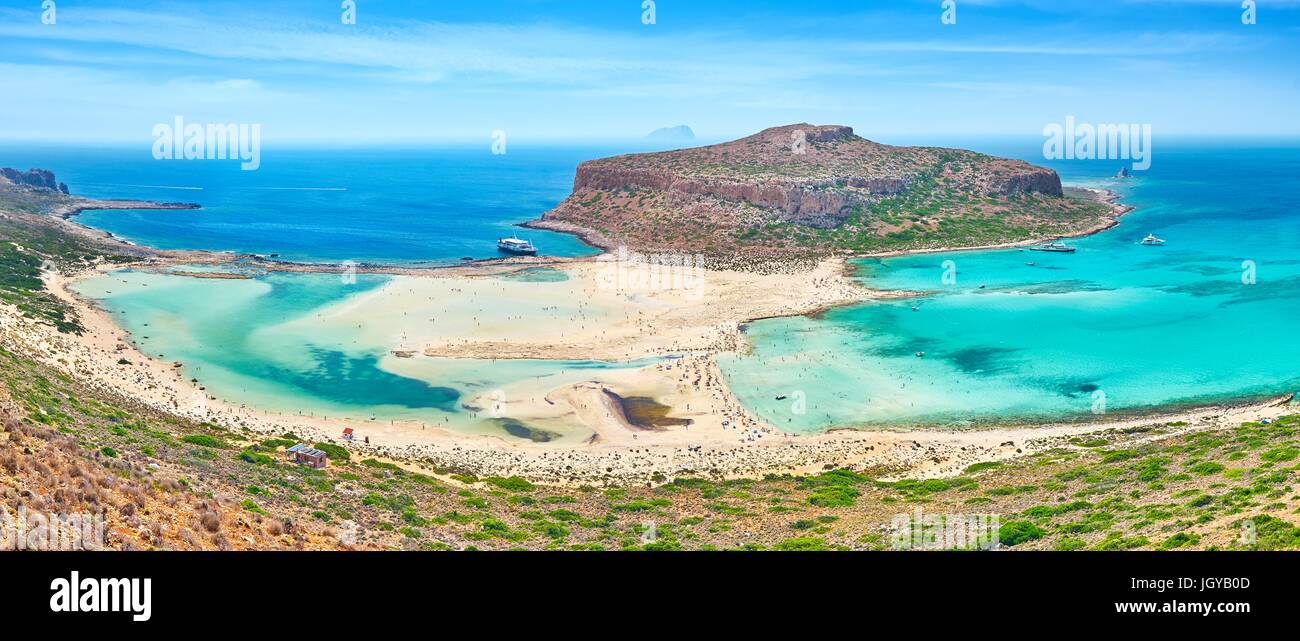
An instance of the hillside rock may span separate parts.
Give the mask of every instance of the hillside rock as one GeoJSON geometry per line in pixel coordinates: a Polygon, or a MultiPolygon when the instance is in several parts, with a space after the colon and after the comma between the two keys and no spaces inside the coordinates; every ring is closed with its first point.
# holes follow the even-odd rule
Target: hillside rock
{"type": "Polygon", "coordinates": [[[947,219],[967,219],[1006,214],[1015,217],[1015,226],[1034,224],[1036,215],[1057,222],[1074,208],[1064,196],[1059,176],[1051,169],[965,150],[930,147],[905,147],[880,144],[855,135],[851,126],[801,124],[771,128],[735,141],[702,147],[618,156],[582,162],[577,169],[572,194],[533,226],[560,229],[560,223],[592,230],[593,235],[643,250],[664,249],[702,251],[712,254],[735,252],[758,245],[781,254],[800,246],[799,253],[822,253],[840,246],[865,246],[867,239],[907,231],[908,241],[915,241],[947,219]],[[878,210],[883,202],[916,209],[896,215],[878,210]],[[775,238],[759,233],[794,224],[785,236],[775,238]],[[798,232],[798,228],[839,232],[834,240],[823,233],[798,232]],[[786,236],[800,236],[797,243],[786,236]]]}
{"type": "Polygon", "coordinates": [[[52,190],[67,194],[68,190],[67,185],[56,181],[54,172],[44,169],[31,169],[25,172],[10,168],[0,168],[0,178],[14,184],[52,190]]]}

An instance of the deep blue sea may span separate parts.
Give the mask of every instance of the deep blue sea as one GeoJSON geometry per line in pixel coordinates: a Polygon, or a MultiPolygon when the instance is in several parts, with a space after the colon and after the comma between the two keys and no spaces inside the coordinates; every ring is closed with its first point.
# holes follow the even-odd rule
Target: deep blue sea
{"type": "Polygon", "coordinates": [[[0,147],[0,166],[49,168],[79,196],[197,202],[203,209],[180,211],[89,211],[78,217],[80,223],[109,231],[132,242],[168,249],[198,249],[267,254],[294,261],[322,262],[451,263],[464,257],[481,258],[496,256],[496,238],[513,234],[532,240],[545,255],[568,256],[591,254],[595,251],[570,235],[517,228],[516,224],[539,217],[569,194],[578,162],[627,150],[620,148],[563,148],[533,149],[515,146],[505,155],[493,155],[488,148],[263,149],[260,169],[242,172],[237,161],[154,160],[149,148],[0,147]]]}

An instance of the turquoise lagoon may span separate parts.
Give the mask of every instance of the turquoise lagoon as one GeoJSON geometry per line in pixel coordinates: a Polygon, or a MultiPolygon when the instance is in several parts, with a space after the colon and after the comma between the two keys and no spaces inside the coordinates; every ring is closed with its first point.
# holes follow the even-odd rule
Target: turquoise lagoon
{"type": "MultiPolygon", "coordinates": [[[[1138,209],[1113,230],[1070,242],[1079,252],[1059,255],[1011,249],[858,260],[859,277],[873,288],[921,291],[921,297],[834,309],[817,317],[761,320],[746,327],[753,352],[719,359],[724,374],[743,403],[784,430],[803,432],[867,425],[966,424],[992,422],[1090,418],[1103,399],[1106,413],[1144,412],[1168,406],[1283,394],[1300,388],[1300,341],[1295,340],[1300,301],[1300,145],[1252,141],[1192,141],[1158,148],[1151,170],[1125,181],[1108,179],[1119,163],[1049,163],[1068,183],[1113,188],[1138,209]],[[1149,232],[1169,241],[1163,248],[1137,244],[1149,232]],[[945,260],[956,266],[956,283],[943,284],[945,260]],[[1253,284],[1242,282],[1253,264],[1253,284]]],[[[595,362],[493,361],[419,359],[394,361],[387,345],[367,344],[360,333],[332,326],[306,337],[286,328],[293,321],[384,284],[386,276],[362,275],[352,288],[340,288],[334,275],[260,274],[249,280],[220,280],[128,271],[80,283],[79,290],[112,312],[147,354],[179,362],[215,395],[271,411],[440,423],[469,431],[503,433],[503,426],[477,419],[465,399],[519,380],[544,378],[556,384],[583,379],[593,369],[633,366],[595,362]]],[[[339,193],[206,189],[214,209],[232,220],[151,218],[189,214],[166,212],[109,220],[115,211],[82,220],[169,247],[236,248],[318,260],[346,257],[438,262],[492,251],[472,244],[562,198],[573,171],[554,168],[588,153],[520,155],[511,162],[537,162],[544,171],[504,168],[534,177],[517,184],[499,181],[503,167],[485,168],[464,183],[480,194],[497,189],[476,225],[460,230],[450,212],[419,206],[418,181],[404,181],[370,201],[352,199],[378,187],[339,193]],[[423,244],[442,228],[457,229],[455,245],[423,244]],[[297,239],[298,221],[311,221],[310,233],[297,239]],[[509,203],[518,196],[529,211],[518,215],[509,203]],[[331,212],[318,220],[309,213],[318,206],[331,212]],[[408,207],[393,207],[395,198],[409,196],[408,207]]],[[[285,185],[327,185],[337,166],[308,158],[285,170],[285,185]]],[[[968,144],[978,150],[1043,163],[1034,144],[968,144]]],[[[190,194],[101,185],[99,194],[161,199],[187,198],[190,194]]],[[[108,181],[92,155],[70,175],[108,181]]],[[[544,269],[513,276],[543,285],[564,275],[544,269]]],[[[449,203],[471,199],[450,181],[437,183],[449,203]]],[[[586,251],[575,239],[559,253],[586,251]]],[[[382,174],[366,175],[377,186],[382,174]]]]}
{"type": "Polygon", "coordinates": [[[388,354],[393,344],[337,324],[316,324],[310,335],[291,329],[295,321],[324,311],[352,297],[361,297],[395,277],[360,273],[344,287],[338,274],[270,273],[244,279],[216,279],[143,271],[124,270],[76,282],[73,289],[83,296],[96,301],[130,334],[133,344],[150,357],[183,363],[182,374],[197,380],[213,396],[261,410],[292,415],[337,417],[357,420],[412,421],[474,433],[518,436],[531,429],[535,439],[563,441],[583,439],[590,434],[560,426],[529,426],[493,419],[466,402],[522,381],[543,381],[546,388],[586,380],[597,370],[644,366],[652,361],[631,362],[445,359],[433,358],[399,359],[388,354]]]}
{"type": "Polygon", "coordinates": [[[1266,146],[1226,147],[1163,149],[1149,172],[1125,181],[1093,177],[1094,165],[1057,167],[1072,183],[1113,188],[1139,209],[1124,217],[1119,228],[1068,242],[1079,250],[1071,255],[1009,249],[856,260],[859,276],[869,287],[924,292],[922,297],[840,308],[817,317],[762,320],[747,327],[753,353],[722,358],[722,370],[741,401],[777,426],[796,433],[867,424],[947,424],[1088,418],[1097,412],[1142,412],[1165,406],[1285,394],[1300,388],[1300,150],[1266,146]],[[1169,241],[1166,246],[1145,246],[1138,243],[1149,232],[1169,241]],[[944,284],[945,268],[956,268],[956,283],[944,284]]]}

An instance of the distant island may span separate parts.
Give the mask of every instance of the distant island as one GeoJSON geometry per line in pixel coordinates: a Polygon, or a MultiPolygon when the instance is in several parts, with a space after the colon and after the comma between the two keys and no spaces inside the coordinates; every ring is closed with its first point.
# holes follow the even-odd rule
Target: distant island
{"type": "Polygon", "coordinates": [[[693,141],[696,137],[692,129],[686,125],[680,125],[673,127],[667,127],[654,130],[646,136],[647,139],[657,141],[693,141]]]}
{"type": "Polygon", "coordinates": [[[848,126],[796,124],[767,129],[746,138],[715,145],[671,151],[624,155],[584,162],[578,167],[572,194],[530,226],[576,233],[605,249],[623,245],[637,251],[698,252],[714,257],[811,258],[839,252],[863,253],[986,246],[1087,233],[1112,225],[1116,209],[1090,192],[1064,189],[1056,172],[1024,162],[954,148],[889,146],[861,138],[848,126]]]}

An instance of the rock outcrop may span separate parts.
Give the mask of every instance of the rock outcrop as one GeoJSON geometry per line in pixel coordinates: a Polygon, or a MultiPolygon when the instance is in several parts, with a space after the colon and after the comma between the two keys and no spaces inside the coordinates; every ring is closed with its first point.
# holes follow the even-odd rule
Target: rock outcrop
{"type": "Polygon", "coordinates": [[[0,168],[0,178],[14,184],[58,191],[64,194],[69,194],[67,185],[56,181],[54,172],[44,169],[31,169],[25,172],[10,168],[0,168]]]}
{"type": "MultiPolygon", "coordinates": [[[[772,128],[729,143],[671,151],[625,155],[583,162],[577,168],[572,195],[533,225],[543,227],[579,226],[619,243],[638,248],[704,249],[711,253],[737,251],[763,240],[759,231],[785,225],[823,231],[850,232],[852,236],[894,234],[911,228],[910,239],[948,218],[987,216],[1002,211],[1033,218],[1031,207],[1044,203],[1057,210],[1066,199],[1056,172],[1018,160],[998,158],[967,150],[883,145],[860,137],[848,126],[798,124],[772,128]],[[914,207],[916,212],[900,212],[901,221],[890,215],[871,215],[881,204],[892,202],[914,207]]],[[[793,233],[806,239],[798,244],[812,254],[829,248],[824,233],[813,239],[795,229],[793,233]]]]}

